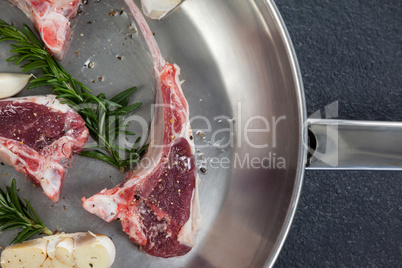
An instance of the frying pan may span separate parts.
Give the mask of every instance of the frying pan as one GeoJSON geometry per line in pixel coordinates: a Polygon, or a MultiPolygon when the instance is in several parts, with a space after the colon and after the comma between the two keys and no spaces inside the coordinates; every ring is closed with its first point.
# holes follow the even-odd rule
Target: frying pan
{"type": "MultiPolygon", "coordinates": [[[[109,235],[115,243],[117,251],[114,267],[251,267],[272,266],[284,241],[296,208],[306,164],[311,168],[375,168],[398,169],[401,165],[400,152],[385,144],[369,150],[362,142],[387,134],[391,139],[400,132],[401,124],[341,121],[314,119],[307,120],[302,82],[295,54],[285,27],[273,2],[262,0],[203,1],[187,0],[163,21],[149,21],[163,54],[168,61],[177,63],[182,69],[183,91],[189,102],[193,129],[199,133],[196,137],[197,163],[206,173],[201,172],[200,199],[203,218],[202,228],[195,248],[184,257],[169,259],[155,258],[140,252],[121,230],[120,222],[107,223],[83,210],[80,199],[116,185],[122,180],[123,174],[111,167],[97,161],[76,156],[69,171],[59,203],[53,204],[11,167],[1,166],[0,175],[8,178],[0,182],[2,188],[9,184],[12,177],[17,178],[20,194],[30,200],[49,228],[67,232],[85,231],[89,230],[109,235]],[[356,133],[367,135],[367,139],[354,139],[356,133]],[[379,161],[378,155],[382,156],[383,161],[379,161]]],[[[104,92],[109,96],[136,84],[138,90],[132,101],[141,101],[144,105],[131,119],[132,129],[145,138],[148,130],[142,126],[150,122],[155,93],[151,59],[141,35],[133,32],[135,25],[129,14],[117,12],[118,16],[109,15],[110,11],[121,11],[124,6],[123,1],[91,1],[73,22],[73,39],[63,64],[72,75],[92,88],[95,93],[104,92]],[[94,62],[94,68],[84,67],[88,61],[94,62]]],[[[23,14],[6,1],[1,1],[2,19],[20,25],[24,22],[30,24],[23,14]]],[[[1,246],[6,246],[16,233],[9,232],[1,235],[1,246]]],[[[20,96],[49,93],[46,88],[22,92],[20,96]]],[[[1,60],[1,71],[20,71],[17,67],[7,64],[1,60]]],[[[2,60],[9,56],[9,48],[2,43],[0,50],[2,60]]]]}

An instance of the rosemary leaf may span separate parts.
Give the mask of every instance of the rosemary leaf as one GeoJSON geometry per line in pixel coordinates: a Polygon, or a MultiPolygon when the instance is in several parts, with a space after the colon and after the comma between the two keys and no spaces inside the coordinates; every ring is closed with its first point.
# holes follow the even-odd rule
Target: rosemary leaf
{"type": "MultiPolygon", "coordinates": [[[[99,160],[109,163],[114,163],[114,159],[104,153],[100,151],[96,150],[92,150],[90,151],[83,151],[79,154],[82,156],[83,156],[96,159],[99,160]]],[[[120,167],[119,166],[115,164],[114,166],[116,167],[120,167]]]]}
{"type": "Polygon", "coordinates": [[[128,89],[123,91],[112,98],[111,97],[111,101],[119,104],[124,107],[127,107],[128,105],[128,101],[130,96],[136,91],[137,87],[132,87],[128,89]]]}
{"type": "Polygon", "coordinates": [[[33,208],[29,201],[24,198],[24,202],[18,197],[16,183],[14,178],[10,187],[6,187],[6,192],[0,191],[0,225],[1,231],[5,231],[14,229],[18,228],[22,228],[22,231],[16,236],[12,242],[12,244],[19,243],[38,233],[43,233],[49,235],[53,234],[45,225],[33,208]]]}
{"type": "Polygon", "coordinates": [[[143,103],[135,103],[131,105],[114,111],[110,112],[109,115],[126,115],[130,113],[139,108],[142,104],[143,103]]]}

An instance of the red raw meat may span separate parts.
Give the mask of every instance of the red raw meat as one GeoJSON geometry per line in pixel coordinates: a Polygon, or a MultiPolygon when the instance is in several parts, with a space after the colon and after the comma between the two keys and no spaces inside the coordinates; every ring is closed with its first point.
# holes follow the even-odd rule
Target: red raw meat
{"type": "Polygon", "coordinates": [[[36,28],[39,32],[42,39],[49,51],[58,59],[62,59],[67,48],[71,33],[69,20],[75,16],[76,16],[79,6],[83,0],[8,0],[11,2],[25,13],[27,16],[33,23],[36,28]]]}
{"type": "Polygon", "coordinates": [[[119,185],[111,189],[106,189],[87,199],[83,197],[83,205],[85,209],[109,222],[116,219],[120,219],[124,230],[135,243],[139,244],[148,254],[165,258],[184,255],[189,252],[195,243],[200,225],[200,210],[198,196],[198,185],[199,181],[194,160],[194,145],[191,127],[189,121],[189,111],[188,104],[183,94],[179,77],[180,71],[179,66],[164,62],[152,33],[138,9],[131,0],[127,0],[126,2],[138,23],[153,56],[157,90],[155,114],[153,118],[149,140],[150,144],[149,149],[136,170],[127,174],[126,179],[119,185]]]}
{"type": "Polygon", "coordinates": [[[44,193],[54,202],[58,201],[66,173],[66,168],[75,152],[80,152],[84,147],[88,139],[89,132],[85,126],[84,120],[72,109],[66,105],[62,104],[52,95],[40,96],[16,98],[0,100],[0,160],[7,164],[14,166],[21,173],[26,174],[28,179],[42,188],[44,193]]]}

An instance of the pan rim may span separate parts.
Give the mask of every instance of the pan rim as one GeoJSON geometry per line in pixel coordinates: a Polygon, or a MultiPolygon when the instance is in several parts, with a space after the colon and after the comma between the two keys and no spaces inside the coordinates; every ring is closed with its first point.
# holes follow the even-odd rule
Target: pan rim
{"type": "Polygon", "coordinates": [[[292,72],[292,76],[295,85],[299,118],[298,120],[300,133],[299,137],[298,161],[296,178],[288,211],[281,230],[270,257],[267,260],[265,267],[272,267],[277,259],[288,234],[295,215],[301,192],[307,158],[307,150],[305,146],[307,143],[307,130],[306,126],[307,118],[305,96],[302,77],[295,50],[287,28],[277,7],[273,0],[264,0],[269,12],[274,20],[285,47],[292,72]]]}

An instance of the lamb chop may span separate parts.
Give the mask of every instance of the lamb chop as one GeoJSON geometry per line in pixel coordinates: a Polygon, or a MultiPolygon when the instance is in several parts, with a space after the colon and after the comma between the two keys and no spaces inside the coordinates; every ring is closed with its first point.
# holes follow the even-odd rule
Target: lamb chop
{"type": "Polygon", "coordinates": [[[70,25],[70,19],[76,16],[80,3],[81,5],[82,0],[8,0],[24,12],[28,18],[32,21],[35,27],[39,32],[41,37],[47,48],[58,60],[62,59],[66,51],[71,34],[70,25]]]}
{"type": "Polygon", "coordinates": [[[89,133],[82,118],[73,109],[66,105],[61,103],[52,95],[46,96],[39,96],[15,98],[0,100],[0,161],[13,166],[20,172],[27,175],[27,178],[35,184],[41,187],[44,193],[54,202],[58,201],[66,173],[66,168],[74,153],[82,150],[87,142],[89,133]]]}
{"type": "Polygon", "coordinates": [[[111,189],[104,189],[99,193],[87,199],[83,198],[83,205],[85,209],[108,222],[120,219],[124,231],[128,234],[130,239],[141,246],[148,254],[165,258],[184,255],[189,252],[195,243],[200,225],[200,210],[198,196],[198,187],[199,181],[194,160],[194,145],[191,127],[189,121],[189,107],[182,91],[179,79],[180,69],[177,65],[168,63],[162,58],[159,48],[148,25],[140,12],[132,0],[125,0],[136,20],[145,38],[153,58],[157,92],[155,112],[151,125],[151,133],[149,139],[150,145],[138,168],[128,174],[122,183],[111,189]]]}

